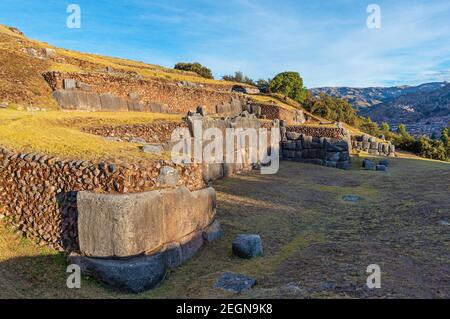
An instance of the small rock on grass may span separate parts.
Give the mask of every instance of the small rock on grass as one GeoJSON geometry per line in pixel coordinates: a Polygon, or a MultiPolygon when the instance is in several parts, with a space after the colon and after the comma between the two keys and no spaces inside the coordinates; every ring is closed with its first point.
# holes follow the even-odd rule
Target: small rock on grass
{"type": "Polygon", "coordinates": [[[357,202],[361,200],[361,198],[359,196],[355,195],[347,195],[343,196],[343,198],[344,201],[353,202],[357,202]]]}
{"type": "Polygon", "coordinates": [[[386,167],[389,167],[389,161],[386,159],[382,160],[379,162],[379,165],[382,165],[386,167]]]}
{"type": "Polygon", "coordinates": [[[236,236],[232,244],[232,249],[234,254],[240,258],[249,259],[259,256],[263,255],[263,249],[261,237],[259,235],[249,234],[243,234],[236,236]]]}

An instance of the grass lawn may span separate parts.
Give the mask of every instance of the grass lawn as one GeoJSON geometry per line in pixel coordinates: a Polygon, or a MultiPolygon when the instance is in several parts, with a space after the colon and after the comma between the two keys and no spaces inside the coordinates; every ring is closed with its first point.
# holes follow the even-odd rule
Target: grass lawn
{"type": "Polygon", "coordinates": [[[283,162],[277,176],[261,175],[255,172],[215,182],[214,186],[218,193],[218,216],[226,233],[222,239],[204,247],[188,262],[169,273],[166,280],[159,288],[137,296],[117,293],[104,288],[91,279],[84,279],[80,290],[65,289],[65,258],[63,254],[36,247],[18,237],[2,225],[0,229],[0,297],[53,297],[88,298],[106,297],[145,298],[238,298],[277,297],[286,298],[389,298],[393,297],[450,298],[450,239],[445,221],[450,221],[450,164],[446,163],[408,158],[390,159],[391,165],[388,172],[363,171],[359,168],[362,158],[354,158],[352,170],[346,171],[306,164],[283,162]],[[231,254],[231,241],[238,233],[259,233],[263,238],[265,256],[252,260],[241,260],[231,254]],[[234,295],[211,287],[226,270],[254,276],[259,282],[253,289],[242,295],[234,295]],[[367,276],[366,269],[369,264],[379,264],[382,271],[382,289],[369,291],[365,286],[367,276]],[[343,202],[343,195],[356,195],[362,197],[358,203],[343,202]]]}
{"type": "Polygon", "coordinates": [[[73,111],[67,112],[53,111],[32,113],[32,112],[9,110],[0,110],[0,145],[22,152],[33,152],[47,154],[61,158],[91,160],[99,160],[116,159],[120,160],[153,159],[155,155],[143,153],[136,144],[130,143],[107,141],[102,137],[86,133],[80,131],[81,128],[131,124],[143,124],[161,120],[166,121],[181,121],[181,115],[137,112],[91,112],[73,111]]]}

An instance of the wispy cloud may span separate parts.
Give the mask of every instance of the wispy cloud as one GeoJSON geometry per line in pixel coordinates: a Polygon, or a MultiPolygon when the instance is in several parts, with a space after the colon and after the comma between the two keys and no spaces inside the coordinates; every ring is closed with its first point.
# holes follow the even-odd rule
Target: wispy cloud
{"type": "Polygon", "coordinates": [[[60,1],[53,1],[37,5],[33,0],[24,0],[19,4],[10,0],[4,0],[0,5],[0,20],[25,28],[28,33],[49,42],[75,49],[133,58],[170,67],[181,61],[197,61],[209,66],[217,77],[239,70],[254,78],[267,78],[286,70],[300,71],[308,87],[325,86],[367,86],[401,84],[413,84],[426,81],[449,80],[450,60],[450,2],[446,0],[425,1],[421,0],[372,0],[382,7],[382,27],[379,31],[366,28],[366,6],[373,1],[347,0],[322,1],[310,0],[235,0],[221,1],[199,0],[135,0],[99,1],[77,0],[83,11],[83,29],[76,33],[66,30],[59,25],[65,21],[65,10],[60,1]]]}

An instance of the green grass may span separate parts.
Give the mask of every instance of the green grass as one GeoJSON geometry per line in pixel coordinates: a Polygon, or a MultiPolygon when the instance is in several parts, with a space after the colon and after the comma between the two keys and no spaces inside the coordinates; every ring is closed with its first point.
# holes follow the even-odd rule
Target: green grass
{"type": "Polygon", "coordinates": [[[156,159],[155,155],[142,153],[136,144],[121,142],[107,141],[102,137],[82,132],[81,128],[131,124],[143,124],[160,120],[171,121],[181,121],[181,115],[133,112],[104,112],[94,113],[77,111],[71,112],[62,112],[54,111],[33,113],[24,111],[6,110],[0,110],[0,145],[21,152],[32,152],[41,153],[68,159],[99,160],[116,159],[123,160],[148,159],[156,159]]]}

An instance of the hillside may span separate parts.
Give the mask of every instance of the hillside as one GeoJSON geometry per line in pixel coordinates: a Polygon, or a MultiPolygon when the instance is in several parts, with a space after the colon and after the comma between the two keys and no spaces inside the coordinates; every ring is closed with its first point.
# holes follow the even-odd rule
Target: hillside
{"type": "Polygon", "coordinates": [[[360,111],[360,115],[371,117],[371,119],[377,122],[387,122],[393,129],[402,123],[406,125],[409,132],[415,134],[425,134],[431,136],[432,134],[439,136],[441,130],[449,125],[450,121],[450,84],[447,85],[425,94],[421,92],[411,93],[394,98],[388,101],[360,111]]]}
{"type": "Polygon", "coordinates": [[[369,117],[374,121],[379,123],[386,122],[394,129],[401,123],[406,124],[409,132],[415,135],[423,135],[439,137],[443,128],[449,126],[450,120],[450,85],[446,82],[434,82],[432,83],[427,83],[417,86],[379,87],[360,88],[338,87],[330,87],[311,89],[310,91],[315,95],[323,93],[339,98],[347,99],[352,106],[357,109],[359,114],[365,117],[369,117]]]}
{"type": "Polygon", "coordinates": [[[383,87],[351,88],[353,87],[330,87],[314,88],[310,90],[312,94],[317,95],[321,92],[334,97],[347,99],[356,109],[361,109],[379,104],[385,102],[403,95],[412,94],[423,94],[431,92],[444,86],[446,82],[435,82],[431,83],[427,83],[417,86],[405,86],[383,87]]]}

